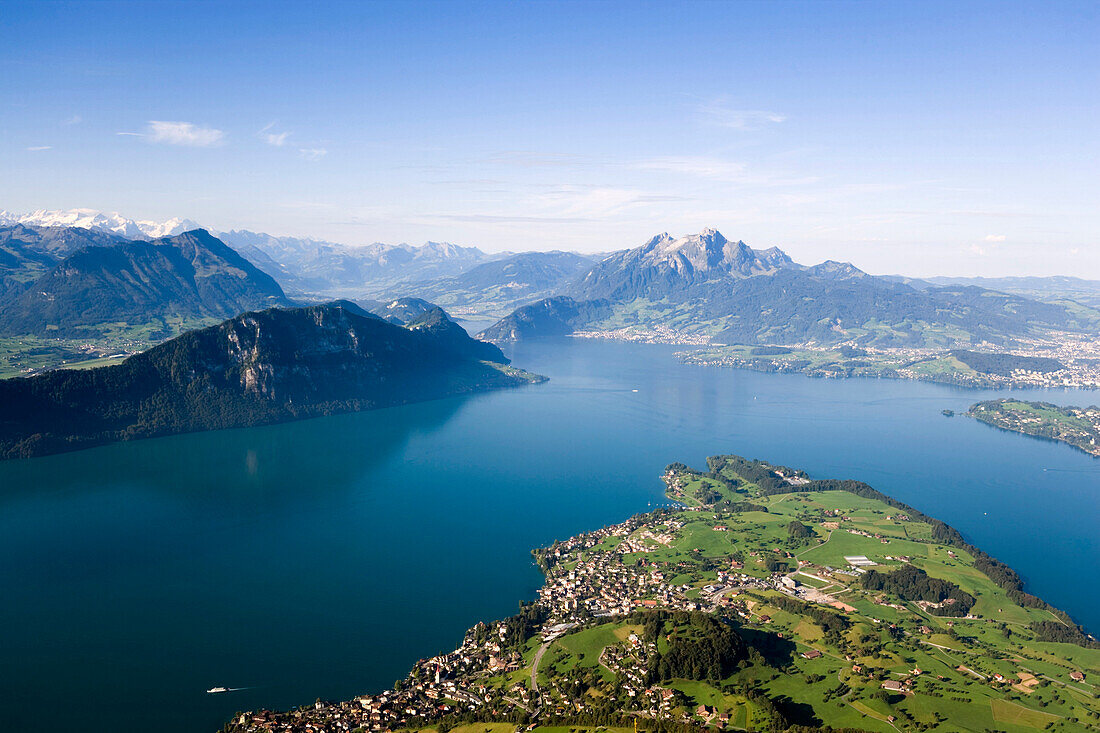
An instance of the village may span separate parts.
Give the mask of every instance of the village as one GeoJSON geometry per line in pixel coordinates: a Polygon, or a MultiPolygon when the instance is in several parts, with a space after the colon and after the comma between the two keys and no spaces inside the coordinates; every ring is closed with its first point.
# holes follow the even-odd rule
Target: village
{"type": "MultiPolygon", "coordinates": [[[[546,577],[535,602],[522,606],[518,616],[472,627],[454,651],[418,661],[407,677],[388,690],[337,703],[319,702],[288,712],[257,711],[238,714],[226,729],[234,733],[269,731],[312,733],[422,729],[439,721],[509,721],[519,730],[610,714],[701,728],[736,729],[748,720],[745,701],[741,710],[694,699],[674,683],[656,681],[652,671],[660,655],[656,642],[640,632],[648,612],[697,614],[767,633],[794,653],[784,670],[820,687],[823,703],[837,697],[844,709],[875,718],[876,692],[895,702],[878,719],[899,731],[918,721],[909,710],[936,710],[946,696],[953,706],[975,694],[996,699],[1007,693],[1019,698],[1049,696],[1050,685],[1096,695],[1081,669],[1052,668],[1040,654],[1021,646],[1014,651],[1021,663],[1010,663],[999,653],[989,654],[991,619],[953,613],[954,599],[906,602],[887,592],[861,590],[860,577],[877,569],[908,567],[914,553],[930,553],[955,566],[963,560],[953,549],[900,539],[920,528],[907,512],[847,499],[842,491],[829,501],[861,508],[816,508],[814,537],[782,547],[776,535],[763,535],[737,511],[720,511],[692,496],[709,496],[705,485],[721,479],[670,470],[663,478],[679,508],[660,509],[535,550],[532,555],[546,577]],[[864,549],[822,562],[822,551],[836,537],[841,546],[864,549]],[[953,633],[961,621],[983,640],[976,645],[953,633]]],[[[785,495],[773,507],[807,516],[798,506],[813,504],[809,496],[785,495]]],[[[771,472],[794,491],[811,484],[804,476],[771,472]]],[[[769,520],[785,531],[790,514],[769,520]]]]}

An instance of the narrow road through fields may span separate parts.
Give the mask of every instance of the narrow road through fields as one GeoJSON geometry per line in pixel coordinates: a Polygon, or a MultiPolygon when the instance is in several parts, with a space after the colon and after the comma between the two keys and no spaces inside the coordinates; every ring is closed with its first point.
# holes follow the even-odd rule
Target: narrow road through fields
{"type": "Polygon", "coordinates": [[[546,641],[538,649],[533,659],[531,671],[531,687],[532,691],[537,693],[539,689],[537,679],[538,670],[542,657],[552,643],[552,641],[546,641]]]}

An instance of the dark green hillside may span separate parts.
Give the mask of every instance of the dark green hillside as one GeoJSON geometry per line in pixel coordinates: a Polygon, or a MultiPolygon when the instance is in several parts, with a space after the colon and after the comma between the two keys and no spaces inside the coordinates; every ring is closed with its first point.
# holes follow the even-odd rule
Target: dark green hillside
{"type": "Polygon", "coordinates": [[[479,334],[479,337],[495,342],[511,341],[521,339],[559,336],[566,335],[588,323],[607,317],[611,312],[611,305],[606,301],[592,301],[578,302],[566,295],[546,299],[519,309],[479,334]]]}
{"type": "Polygon", "coordinates": [[[976,371],[983,373],[1010,376],[1016,370],[1021,370],[1047,373],[1064,369],[1065,365],[1056,359],[1047,357],[1035,357],[1001,353],[986,353],[963,350],[952,350],[951,355],[976,371]]]}
{"type": "Polygon", "coordinates": [[[409,329],[336,305],[293,309],[275,309],[243,314],[219,325],[187,333],[114,366],[80,371],[55,371],[31,378],[0,380],[0,458],[23,457],[70,450],[108,442],[185,432],[271,423],[336,413],[371,409],[526,383],[540,378],[505,366],[507,361],[496,347],[472,339],[436,310],[409,329]]]}
{"type": "Polygon", "coordinates": [[[226,318],[257,307],[289,304],[277,283],[215,237],[201,229],[152,242],[124,241],[111,246],[93,246],[82,248],[21,289],[10,289],[0,303],[0,333],[23,334],[95,335],[104,323],[142,323],[156,317],[226,318]]]}
{"type": "Polygon", "coordinates": [[[1065,309],[1013,296],[970,288],[921,290],[871,277],[843,279],[824,278],[805,272],[786,270],[769,277],[750,278],[732,283],[729,287],[711,286],[705,291],[689,295],[691,301],[702,300],[700,318],[728,316],[728,326],[714,337],[716,342],[733,343],[815,341],[819,343],[833,343],[853,339],[881,346],[920,346],[952,343],[958,341],[1004,343],[1042,328],[1068,328],[1073,325],[1065,309]]]}
{"type": "Polygon", "coordinates": [[[65,257],[84,247],[93,246],[113,246],[127,240],[116,235],[100,231],[69,227],[34,227],[18,224],[0,227],[0,294],[9,286],[31,282],[42,275],[65,257]]]}

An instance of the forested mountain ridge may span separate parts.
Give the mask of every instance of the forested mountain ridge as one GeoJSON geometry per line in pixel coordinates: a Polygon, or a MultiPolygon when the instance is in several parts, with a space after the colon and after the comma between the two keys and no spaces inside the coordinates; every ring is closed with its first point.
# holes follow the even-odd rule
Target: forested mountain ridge
{"type": "Polygon", "coordinates": [[[564,336],[591,323],[610,316],[612,307],[607,300],[596,300],[579,302],[568,296],[555,296],[520,308],[478,334],[479,338],[496,343],[535,338],[564,336]]]}
{"type": "Polygon", "coordinates": [[[87,370],[58,370],[30,378],[0,380],[0,458],[25,457],[81,448],[102,443],[186,432],[263,424],[336,413],[371,409],[528,383],[542,379],[507,366],[507,360],[495,346],[474,340],[436,309],[407,327],[390,324],[347,303],[246,313],[214,326],[189,332],[113,366],[87,370]]]}
{"type": "MultiPolygon", "coordinates": [[[[108,241],[81,247],[26,284],[10,283],[0,298],[0,332],[8,334],[41,334],[49,331],[64,335],[94,335],[103,323],[141,323],[154,317],[173,316],[189,318],[227,318],[258,307],[290,304],[277,282],[207,231],[197,230],[152,241],[108,241]]],[[[40,253],[46,251],[39,245],[30,250],[40,253]]]]}

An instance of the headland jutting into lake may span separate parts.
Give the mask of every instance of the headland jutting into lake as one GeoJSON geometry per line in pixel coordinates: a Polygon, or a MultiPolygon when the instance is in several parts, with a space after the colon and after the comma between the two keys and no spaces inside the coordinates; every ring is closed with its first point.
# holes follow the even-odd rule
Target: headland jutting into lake
{"type": "Polygon", "coordinates": [[[856,481],[815,480],[798,470],[728,455],[709,458],[706,472],[672,463],[662,476],[674,504],[533,552],[546,578],[538,599],[510,618],[473,627],[453,652],[422,660],[390,690],[339,703],[320,703],[281,713],[264,710],[235,715],[226,731],[278,731],[431,729],[498,730],[553,728],[816,730],[1094,730],[1100,719],[1095,679],[1100,673],[1100,645],[1061,611],[1025,591],[1017,573],[967,542],[951,527],[856,481]]]}
{"type": "Polygon", "coordinates": [[[986,424],[1009,431],[1069,444],[1093,456],[1100,457],[1100,407],[1094,406],[1088,407],[1060,406],[1045,402],[1029,402],[1016,399],[1002,399],[980,402],[972,405],[967,414],[986,424]]]}

